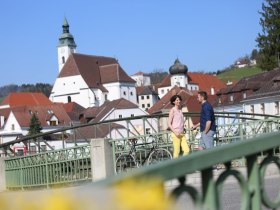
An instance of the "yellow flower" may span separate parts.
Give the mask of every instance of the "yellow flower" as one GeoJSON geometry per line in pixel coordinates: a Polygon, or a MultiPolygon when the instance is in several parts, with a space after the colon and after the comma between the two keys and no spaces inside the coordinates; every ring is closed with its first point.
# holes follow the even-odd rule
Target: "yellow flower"
{"type": "Polygon", "coordinates": [[[140,179],[128,179],[121,182],[117,184],[114,188],[114,194],[113,203],[115,203],[115,208],[113,209],[122,210],[174,210],[174,206],[172,200],[168,199],[165,193],[163,182],[159,179],[153,178],[142,178],[140,179]]]}

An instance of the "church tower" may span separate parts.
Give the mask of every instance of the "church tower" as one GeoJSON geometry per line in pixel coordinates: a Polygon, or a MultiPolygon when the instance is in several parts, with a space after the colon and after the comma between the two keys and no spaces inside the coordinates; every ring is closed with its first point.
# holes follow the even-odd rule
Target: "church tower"
{"type": "Polygon", "coordinates": [[[76,47],[77,47],[75,43],[74,38],[70,32],[69,31],[69,25],[67,20],[65,16],[63,26],[62,24],[63,31],[62,35],[59,38],[59,42],[57,46],[58,54],[58,64],[59,72],[60,72],[71,53],[75,53],[76,51],[76,47]]]}
{"type": "Polygon", "coordinates": [[[169,69],[169,71],[171,75],[171,87],[174,87],[175,85],[179,87],[187,87],[188,81],[187,75],[188,69],[186,65],[181,64],[181,63],[178,58],[177,58],[174,63],[169,69]]]}

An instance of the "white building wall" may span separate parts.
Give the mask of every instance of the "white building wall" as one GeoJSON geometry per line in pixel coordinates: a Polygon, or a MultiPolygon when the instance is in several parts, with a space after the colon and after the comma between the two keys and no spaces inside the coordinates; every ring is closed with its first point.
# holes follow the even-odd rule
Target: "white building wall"
{"type": "Polygon", "coordinates": [[[68,96],[70,96],[72,102],[75,102],[86,108],[87,108],[94,105],[95,103],[95,98],[93,92],[89,89],[87,85],[83,79],[80,75],[76,75],[78,76],[74,76],[59,78],[57,78],[53,87],[52,92],[49,98],[52,102],[55,102],[68,103],[68,96]]]}
{"type": "Polygon", "coordinates": [[[186,87],[186,76],[182,74],[183,75],[175,75],[171,76],[171,85],[173,88],[176,84],[178,87],[186,87]]]}
{"type": "Polygon", "coordinates": [[[158,94],[159,98],[161,98],[173,87],[171,86],[168,87],[164,87],[158,88],[158,93],[159,95],[158,94]]]}
{"type": "MultiPolygon", "coordinates": [[[[123,118],[136,116],[147,115],[147,112],[139,108],[136,108],[132,109],[120,109],[112,110],[112,112],[107,115],[102,121],[106,120],[115,119],[119,119],[123,118]]],[[[135,128],[140,134],[145,134],[146,131],[144,130],[147,128],[151,130],[152,130],[150,125],[147,123],[145,123],[145,129],[144,127],[143,120],[141,119],[137,119],[130,122],[134,125],[132,126],[127,124],[126,121],[115,122],[127,128],[127,125],[130,130],[132,132],[136,134],[135,128]]],[[[149,121],[154,128],[157,129],[157,123],[155,119],[149,119],[149,121]]]]}
{"type": "Polygon", "coordinates": [[[128,100],[132,102],[133,103],[137,104],[137,100],[135,84],[129,83],[121,83],[117,82],[119,83],[110,83],[102,85],[108,90],[108,100],[112,101],[118,99],[123,98],[128,100]]]}

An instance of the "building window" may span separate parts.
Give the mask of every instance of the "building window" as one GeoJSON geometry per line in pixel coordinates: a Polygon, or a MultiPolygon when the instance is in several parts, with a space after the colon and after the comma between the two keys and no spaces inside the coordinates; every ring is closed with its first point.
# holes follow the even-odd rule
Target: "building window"
{"type": "Polygon", "coordinates": [[[119,115],[119,119],[123,118],[122,117],[122,115],[119,115]]]}
{"type": "Polygon", "coordinates": [[[15,130],[15,125],[13,123],[11,126],[11,130],[15,130]]]}
{"type": "Polygon", "coordinates": [[[63,65],[65,62],[65,57],[63,55],[62,60],[63,65]]]}
{"type": "Polygon", "coordinates": [[[150,133],[151,129],[152,128],[146,128],[145,133],[147,134],[151,134],[151,131],[150,133]]]}
{"type": "Polygon", "coordinates": [[[233,95],[230,96],[230,101],[233,101],[234,99],[233,95]]]}
{"type": "Polygon", "coordinates": [[[68,96],[67,99],[68,103],[72,102],[71,101],[71,96],[68,96]]]}
{"type": "Polygon", "coordinates": [[[164,94],[164,89],[163,90],[162,88],[161,93],[164,94]]]}
{"type": "Polygon", "coordinates": [[[142,104],[142,108],[145,108],[145,104],[142,104]]]}
{"type": "Polygon", "coordinates": [[[275,102],[274,105],[275,103],[275,114],[278,115],[279,115],[279,102],[275,102]]]}
{"type": "Polygon", "coordinates": [[[246,99],[247,95],[245,91],[243,94],[243,99],[246,99]]]}
{"type": "Polygon", "coordinates": [[[133,96],[133,92],[130,92],[130,95],[133,96]]]}
{"type": "Polygon", "coordinates": [[[126,93],[127,92],[123,91],[123,95],[126,95],[126,93]]]}
{"type": "Polygon", "coordinates": [[[50,126],[57,126],[57,121],[53,120],[54,121],[50,121],[50,126]]]}
{"type": "Polygon", "coordinates": [[[105,95],[105,101],[109,100],[108,99],[108,95],[106,93],[105,95]]]}
{"type": "Polygon", "coordinates": [[[221,98],[219,98],[218,101],[219,104],[221,104],[221,98]]]}
{"type": "Polygon", "coordinates": [[[145,97],[148,99],[151,97],[149,95],[145,97]]]}
{"type": "Polygon", "coordinates": [[[141,96],[141,99],[144,100],[144,96],[141,96]]]}
{"type": "Polygon", "coordinates": [[[131,117],[134,117],[134,114],[131,114],[131,117]]]}
{"type": "Polygon", "coordinates": [[[149,102],[147,105],[148,109],[150,106],[149,102]]]}
{"type": "Polygon", "coordinates": [[[265,106],[263,102],[260,106],[261,112],[261,114],[265,114],[265,106]]]}

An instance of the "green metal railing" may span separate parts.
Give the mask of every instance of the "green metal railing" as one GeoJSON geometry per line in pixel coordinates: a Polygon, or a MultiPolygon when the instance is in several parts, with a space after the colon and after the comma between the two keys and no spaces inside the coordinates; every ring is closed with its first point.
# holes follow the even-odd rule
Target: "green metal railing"
{"type": "MultiPolygon", "coordinates": [[[[90,155],[90,150],[89,145],[79,146],[78,144],[81,140],[85,140],[81,143],[89,143],[90,139],[79,135],[82,129],[87,127],[93,130],[98,131],[99,126],[106,126],[110,131],[110,128],[116,128],[115,124],[120,123],[125,124],[126,133],[116,130],[120,138],[112,138],[111,132],[104,138],[108,138],[112,144],[113,162],[115,162],[116,157],[120,154],[127,151],[127,139],[136,137],[139,141],[148,142],[151,137],[160,142],[159,146],[172,150],[171,142],[169,132],[166,130],[167,114],[159,114],[161,115],[140,116],[129,118],[118,119],[97,123],[86,124],[64,128],[49,132],[21,138],[11,142],[3,143],[0,147],[5,150],[7,155],[12,155],[9,151],[13,144],[20,143],[27,145],[32,141],[36,141],[36,139],[41,139],[45,136],[53,134],[64,137],[60,140],[64,143],[68,140],[67,137],[72,136],[72,139],[76,146],[59,150],[55,150],[50,146],[48,147],[49,151],[32,155],[28,154],[27,156],[10,158],[5,160],[6,170],[6,184],[8,189],[19,189],[35,187],[51,187],[51,186],[91,180],[90,155]],[[142,134],[133,124],[138,120],[142,121],[142,134]],[[147,133],[145,128],[149,128],[149,133],[147,133]]],[[[216,142],[216,147],[237,141],[245,140],[267,133],[278,131],[280,118],[276,116],[260,115],[233,113],[216,113],[218,128],[216,142]],[[219,119],[226,119],[229,123],[219,123],[219,119]]],[[[191,118],[199,116],[199,113],[184,113],[186,121],[186,125],[187,135],[191,145],[197,144],[194,133],[189,129],[191,126],[191,118]]],[[[98,138],[98,132],[95,132],[96,136],[91,138],[98,138]]],[[[146,151],[144,147],[142,153],[144,156],[146,151]]]]}
{"type": "Polygon", "coordinates": [[[91,181],[91,169],[90,146],[88,145],[65,149],[45,152],[38,154],[28,156],[12,158],[5,160],[6,179],[6,183],[7,189],[21,189],[28,188],[41,187],[48,188],[55,185],[60,185],[71,184],[84,181],[91,181]]]}
{"type": "Polygon", "coordinates": [[[279,132],[275,132],[271,134],[264,134],[247,141],[241,141],[188,155],[183,157],[159,163],[160,164],[145,167],[126,174],[121,174],[117,176],[98,182],[92,184],[91,188],[100,187],[111,187],[125,180],[131,180],[160,178],[163,183],[170,180],[178,179],[179,184],[170,194],[171,197],[178,199],[185,194],[189,195],[196,209],[201,209],[218,210],[222,209],[222,192],[227,180],[232,176],[237,182],[241,192],[240,209],[250,209],[257,210],[261,209],[263,205],[271,209],[278,209],[280,206],[280,194],[274,199],[269,197],[265,187],[265,174],[268,168],[271,164],[275,164],[280,172],[280,164],[279,153],[280,139],[279,132]],[[196,171],[201,171],[201,193],[196,186],[185,183],[189,176],[196,171]],[[246,175],[232,167],[231,160],[239,158],[244,158],[246,162],[246,175]],[[221,163],[226,164],[226,169],[214,180],[212,166],[221,163]],[[262,151],[265,155],[259,164],[259,155],[262,151]]]}

